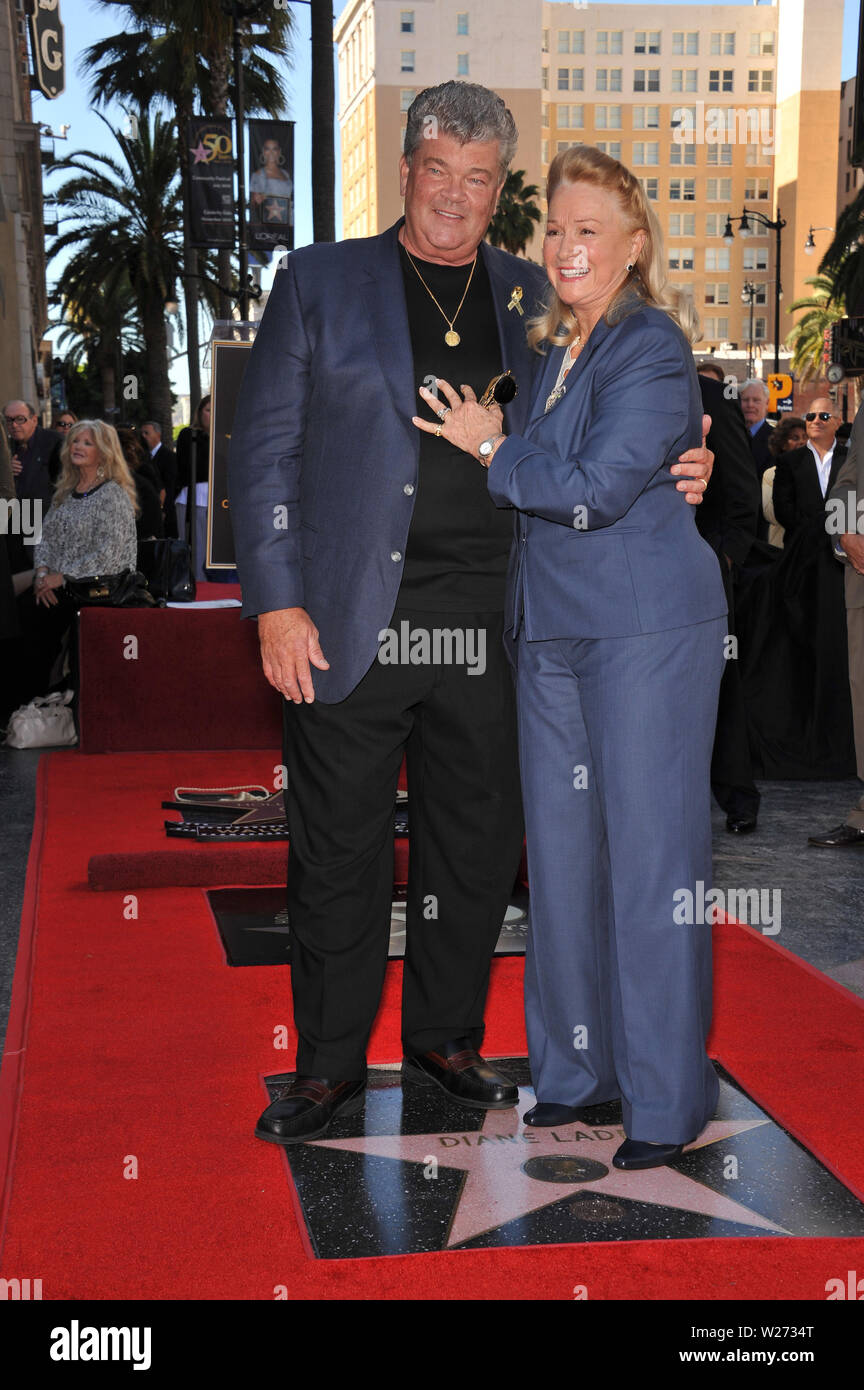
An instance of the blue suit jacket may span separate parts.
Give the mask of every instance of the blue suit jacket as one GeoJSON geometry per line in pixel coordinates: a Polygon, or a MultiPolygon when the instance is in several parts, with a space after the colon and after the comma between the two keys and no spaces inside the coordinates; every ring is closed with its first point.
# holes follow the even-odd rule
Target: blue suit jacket
{"type": "Polygon", "coordinates": [[[669,316],[630,293],[614,326],[601,318],[568,375],[566,395],[544,415],[544,407],[558,372],[562,349],[552,349],[537,380],[529,424],[499,445],[488,474],[493,500],[519,508],[517,538],[508,581],[508,622],[516,633],[523,621],[527,639],[629,636],[671,629],[723,616],[728,609],[715,554],[698,533],[693,509],[679,492],[669,469],[682,452],[701,444],[701,398],[691,350],[682,332],[669,316]]]}
{"type": "MultiPolygon", "coordinates": [[[[398,592],[418,478],[419,434],[410,417],[420,413],[397,238],[402,219],[378,237],[304,247],[290,255],[276,277],[250,356],[233,425],[229,461],[230,510],[246,617],[294,606],[304,606],[317,627],[330,671],[312,671],[317,697],[330,704],[344,699],[368,670],[378,650],[378,634],[390,621],[398,592]]],[[[527,422],[535,370],[542,360],[525,345],[525,324],[547,282],[541,268],[482,242],[481,247],[495,302],[504,368],[511,368],[520,392],[505,412],[505,429],[518,432],[527,422]],[[524,316],[506,307],[516,285],[522,286],[524,316]]]]}

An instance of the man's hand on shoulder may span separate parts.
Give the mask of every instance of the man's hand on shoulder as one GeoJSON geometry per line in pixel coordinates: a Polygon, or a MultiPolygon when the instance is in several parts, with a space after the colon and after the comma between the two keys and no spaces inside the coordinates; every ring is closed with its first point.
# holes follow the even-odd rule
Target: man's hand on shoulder
{"type": "Polygon", "coordinates": [[[294,703],[313,702],[315,696],[309,663],[322,670],[330,669],[318,641],[318,631],[305,609],[300,606],[258,614],[258,625],[263,671],[268,682],[294,703]]]}
{"type": "Polygon", "coordinates": [[[678,464],[672,466],[671,471],[675,476],[682,475],[682,480],[677,485],[677,490],[684,492],[687,503],[697,505],[701,502],[711,476],[714,460],[714,453],[707,448],[706,440],[711,427],[711,417],[703,414],[702,421],[703,440],[700,448],[690,450],[681,455],[678,464]]]}

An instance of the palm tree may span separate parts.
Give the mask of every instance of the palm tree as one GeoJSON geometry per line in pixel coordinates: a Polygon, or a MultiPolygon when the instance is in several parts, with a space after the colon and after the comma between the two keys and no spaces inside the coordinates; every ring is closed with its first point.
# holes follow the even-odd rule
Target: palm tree
{"type": "Polygon", "coordinates": [[[315,172],[312,191],[313,201],[313,241],[333,241],[335,237],[335,153],[334,118],[333,9],[332,0],[310,0],[311,18],[311,71],[312,167],[315,172]]]}
{"type": "MultiPolygon", "coordinates": [[[[177,123],[182,181],[185,190],[189,156],[185,138],[187,121],[196,107],[209,114],[226,114],[233,95],[231,76],[232,21],[216,0],[97,0],[101,4],[123,12],[124,31],[91,45],[82,55],[81,71],[91,76],[90,95],[96,105],[127,102],[142,110],[161,102],[170,105],[177,123]]],[[[249,22],[242,27],[245,108],[248,114],[281,115],[286,103],[286,89],[278,68],[268,60],[271,56],[290,66],[291,17],[285,9],[270,7],[265,32],[256,32],[249,22]]],[[[189,218],[184,196],[183,244],[185,312],[191,397],[201,399],[198,334],[199,256],[189,244],[189,218]]],[[[230,251],[221,255],[218,280],[226,286],[231,278],[230,251]]],[[[230,317],[230,300],[222,298],[221,316],[230,317]]]]}
{"type": "Polygon", "coordinates": [[[534,224],[541,220],[541,212],[533,200],[539,196],[538,186],[524,184],[525,170],[509,170],[501,194],[497,211],[486,234],[490,244],[502,247],[513,254],[523,254],[534,233],[534,224]]]}
{"type": "Polygon", "coordinates": [[[850,315],[857,316],[864,313],[864,188],[861,188],[851,203],[838,215],[834,238],[819,265],[819,273],[830,277],[834,290],[834,297],[847,305],[850,315]]]}
{"type": "Polygon", "coordinates": [[[75,173],[55,194],[57,204],[69,212],[64,222],[75,223],[52,243],[52,257],[72,247],[105,272],[116,266],[124,266],[135,305],[137,326],[147,346],[146,395],[153,418],[160,421],[166,438],[171,434],[171,392],[168,373],[165,303],[173,298],[175,282],[182,272],[182,212],[179,191],[177,146],[172,126],[156,114],[151,127],[149,115],[139,121],[136,139],[114,133],[124,162],[105,155],[75,153],[53,167],[75,173]]]}
{"type": "Polygon", "coordinates": [[[803,317],[797,321],[786,337],[786,344],[792,348],[791,368],[802,384],[824,375],[823,347],[825,330],[845,315],[842,298],[838,298],[836,282],[833,277],[818,275],[805,280],[806,284],[813,287],[813,294],[794,301],[789,307],[789,313],[807,309],[803,317]]]}
{"type": "Polygon", "coordinates": [[[135,305],[126,267],[118,261],[106,267],[97,248],[87,239],[64,266],[55,284],[50,303],[61,311],[63,328],[57,340],[58,349],[68,345],[65,357],[68,366],[76,371],[86,363],[98,377],[101,386],[102,412],[107,419],[119,415],[117,367],[125,351],[141,347],[140,335],[135,335],[133,321],[135,305]]]}

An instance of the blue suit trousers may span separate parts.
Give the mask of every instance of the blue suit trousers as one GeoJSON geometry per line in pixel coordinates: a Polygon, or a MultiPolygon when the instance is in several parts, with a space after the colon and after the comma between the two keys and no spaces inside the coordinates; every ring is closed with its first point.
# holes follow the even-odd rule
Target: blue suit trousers
{"type": "Polygon", "coordinates": [[[520,759],[527,832],[531,906],[524,989],[531,1070],[538,1101],[583,1106],[621,1097],[625,1131],[631,1139],[664,1143],[690,1142],[713,1116],[719,1086],[704,1047],[712,1015],[711,923],[675,924],[676,891],[711,885],[710,765],[727,622],[725,617],[671,630],[619,638],[518,641],[518,694],[520,759]]]}

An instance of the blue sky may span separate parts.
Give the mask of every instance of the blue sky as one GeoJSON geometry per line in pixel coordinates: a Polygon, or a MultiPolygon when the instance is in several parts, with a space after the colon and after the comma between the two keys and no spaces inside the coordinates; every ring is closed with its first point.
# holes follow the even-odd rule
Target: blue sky
{"type": "MultiPolygon", "coordinates": [[[[62,123],[70,126],[68,142],[56,141],[57,156],[77,150],[111,154],[116,149],[109,130],[91,109],[87,97],[88,82],[85,75],[79,75],[79,56],[88,45],[115,31],[122,22],[122,11],[95,4],[90,0],[59,0],[66,41],[66,91],[52,102],[33,93],[33,119],[58,131],[62,123]]],[[[309,5],[287,2],[295,24],[294,67],[285,74],[289,100],[285,118],[295,120],[295,187],[295,245],[305,245],[312,241],[309,5]]],[[[855,74],[859,0],[845,0],[842,76],[845,80],[855,74]]],[[[116,108],[106,113],[116,129],[124,127],[125,114],[116,108]]],[[[334,0],[334,13],[340,15],[348,0],[334,0]]],[[[340,199],[337,187],[337,236],[341,231],[340,199]]],[[[185,390],[184,382],[178,377],[174,389],[185,390]]],[[[697,0],[692,8],[700,8],[711,0],[697,0]]],[[[655,0],[655,4],[680,3],[680,0],[655,0]]],[[[46,192],[50,192],[53,181],[50,174],[46,180],[46,192]]],[[[725,0],[729,3],[751,4],[751,0],[725,0]]]]}

